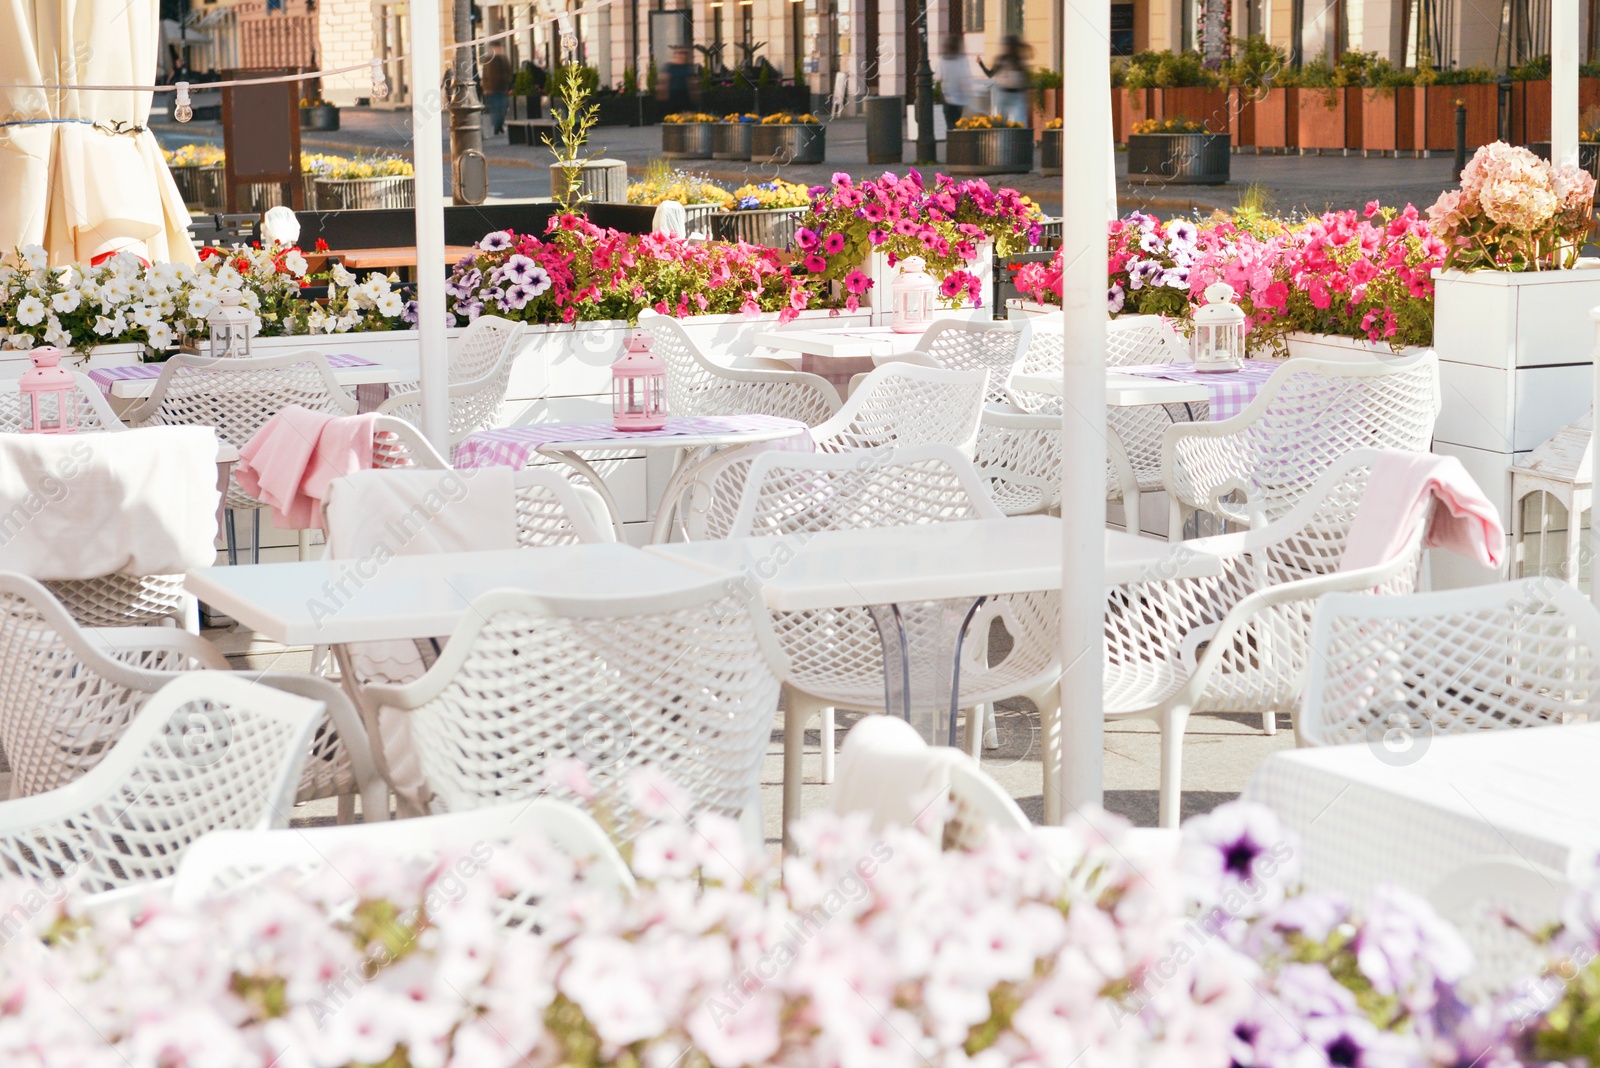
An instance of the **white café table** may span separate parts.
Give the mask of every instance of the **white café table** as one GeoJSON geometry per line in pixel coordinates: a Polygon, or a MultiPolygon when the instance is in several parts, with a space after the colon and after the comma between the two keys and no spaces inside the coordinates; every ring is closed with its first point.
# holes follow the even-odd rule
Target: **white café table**
{"type": "MultiPolygon", "coordinates": [[[[1209,402],[1210,394],[1205,386],[1117,373],[1113,370],[1106,373],[1106,404],[1112,407],[1133,407],[1151,405],[1182,404],[1187,405],[1209,402]]],[[[1020,391],[1058,397],[1062,396],[1063,382],[1061,375],[1017,374],[1011,377],[1010,384],[1020,391]]]]}
{"type": "MultiPolygon", "coordinates": [[[[760,587],[768,609],[779,612],[851,607],[867,607],[876,622],[884,649],[885,708],[914,724],[932,743],[952,744],[959,708],[959,659],[962,637],[974,611],[990,596],[1061,589],[1063,532],[1059,517],[1030,516],[823,532],[807,536],[755,537],[649,546],[650,553],[760,587]],[[935,611],[938,625],[917,631],[936,635],[930,642],[910,642],[907,615],[935,611]]],[[[1221,574],[1221,558],[1130,533],[1106,531],[1106,585],[1130,583],[1147,576],[1200,577],[1221,574]]],[[[785,731],[784,824],[799,811],[801,730],[785,731]]],[[[1046,820],[1060,822],[1059,796],[1049,770],[1059,765],[1060,732],[1045,730],[1046,820]]]]}
{"type": "Polygon", "coordinates": [[[1302,873],[1309,889],[1336,892],[1359,904],[1379,882],[1392,882],[1423,895],[1455,883],[1461,868],[1493,858],[1531,863],[1562,876],[1600,843],[1600,724],[1563,725],[1440,736],[1390,731],[1388,722],[1376,726],[1369,742],[1274,753],[1256,772],[1243,796],[1269,805],[1300,839],[1302,873]]]}
{"type": "Polygon", "coordinates": [[[552,597],[632,598],[692,589],[706,584],[705,572],[624,545],[604,543],[542,548],[536,551],[518,549],[393,557],[384,563],[358,560],[322,560],[194,569],[184,577],[187,592],[273,641],[288,645],[315,645],[449,636],[474,599],[492,590],[512,588],[552,597]]]}
{"type": "MultiPolygon", "coordinates": [[[[370,385],[385,385],[418,379],[416,370],[408,371],[385,365],[330,368],[337,384],[346,387],[354,387],[370,385]]],[[[157,378],[144,378],[120,379],[110,383],[109,396],[116,400],[145,400],[152,395],[157,378]]]]}
{"type": "Polygon", "coordinates": [[[922,337],[921,333],[897,333],[887,327],[856,326],[830,329],[780,330],[759,333],[753,340],[755,345],[773,350],[773,357],[797,367],[800,371],[818,375],[836,386],[842,397],[847,392],[850,380],[856,375],[872,371],[877,364],[904,357],[913,350],[922,337]]]}

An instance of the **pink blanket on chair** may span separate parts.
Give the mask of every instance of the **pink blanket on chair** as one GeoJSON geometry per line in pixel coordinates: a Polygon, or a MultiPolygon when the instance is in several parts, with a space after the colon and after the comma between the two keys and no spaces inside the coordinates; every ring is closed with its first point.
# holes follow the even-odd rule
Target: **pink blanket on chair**
{"type": "Polygon", "coordinates": [[[1349,571],[1384,563],[1400,551],[1418,519],[1431,502],[1434,506],[1424,537],[1425,548],[1442,548],[1468,558],[1487,568],[1499,569],[1504,553],[1504,531],[1498,511],[1455,457],[1388,450],[1375,462],[1364,496],[1351,527],[1340,570],[1349,571]]]}
{"type": "Polygon", "coordinates": [[[275,523],[286,529],[322,529],[321,502],[331,481],[371,467],[375,413],[338,417],[290,405],[272,417],[241,449],[234,476],[241,490],[271,505],[275,523]]]}

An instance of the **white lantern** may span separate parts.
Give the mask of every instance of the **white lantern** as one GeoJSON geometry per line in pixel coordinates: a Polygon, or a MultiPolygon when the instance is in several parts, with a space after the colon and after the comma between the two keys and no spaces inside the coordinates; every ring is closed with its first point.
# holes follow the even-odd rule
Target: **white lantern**
{"type": "Polygon", "coordinates": [[[1207,303],[1196,310],[1193,316],[1194,332],[1191,341],[1191,352],[1195,370],[1201,372],[1223,372],[1240,370],[1245,354],[1245,339],[1246,319],[1244,312],[1233,301],[1236,292],[1227,283],[1217,282],[1207,287],[1204,293],[1207,303]]]}
{"type": "Polygon", "coordinates": [[[923,333],[931,323],[934,296],[939,285],[925,270],[925,261],[919,257],[911,256],[900,261],[898,273],[891,287],[893,307],[892,331],[898,333],[923,333]]]}
{"type": "Polygon", "coordinates": [[[226,289],[219,295],[217,305],[207,316],[210,338],[210,355],[214,358],[250,356],[250,332],[253,321],[253,314],[241,304],[241,294],[235,289],[226,289]]]}
{"type": "Polygon", "coordinates": [[[1588,587],[1589,561],[1583,550],[1592,518],[1593,482],[1590,442],[1593,419],[1592,409],[1579,420],[1563,428],[1510,468],[1512,491],[1510,535],[1512,577],[1557,576],[1573,584],[1588,587]]]}

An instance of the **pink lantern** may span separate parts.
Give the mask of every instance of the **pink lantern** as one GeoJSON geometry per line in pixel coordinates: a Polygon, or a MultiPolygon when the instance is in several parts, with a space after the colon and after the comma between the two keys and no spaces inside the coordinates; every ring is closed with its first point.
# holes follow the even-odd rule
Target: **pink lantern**
{"type": "Polygon", "coordinates": [[[20,376],[19,391],[23,399],[22,410],[22,432],[46,434],[68,434],[77,432],[77,385],[72,373],[58,365],[63,354],[57,347],[41,346],[30,351],[29,356],[35,366],[20,376]]]}
{"type": "Polygon", "coordinates": [[[649,431],[663,428],[667,417],[666,369],[662,360],[652,352],[649,338],[639,331],[629,339],[623,353],[612,365],[613,389],[613,424],[618,431],[649,431]]]}

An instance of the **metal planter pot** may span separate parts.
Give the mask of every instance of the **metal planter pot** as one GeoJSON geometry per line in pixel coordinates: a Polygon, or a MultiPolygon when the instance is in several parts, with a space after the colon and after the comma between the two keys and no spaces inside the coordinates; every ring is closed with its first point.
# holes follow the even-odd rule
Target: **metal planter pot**
{"type": "Polygon", "coordinates": [[[752,132],[751,161],[757,162],[814,164],[823,162],[825,157],[825,127],[820,124],[764,124],[754,128],[752,132]]]}
{"type": "Polygon", "coordinates": [[[685,224],[689,232],[713,233],[715,225],[715,218],[723,210],[718,204],[685,204],[684,208],[685,214],[685,224]]]}
{"type": "Polygon", "coordinates": [[[225,210],[223,166],[173,165],[169,169],[189,211],[205,213],[218,213],[225,210]]]}
{"type": "Polygon", "coordinates": [[[414,176],[404,175],[361,179],[317,179],[315,183],[317,210],[355,210],[389,208],[414,208],[414,176]]]}
{"type": "Polygon", "coordinates": [[[1224,184],[1230,180],[1230,139],[1229,134],[1196,133],[1192,134],[1135,134],[1128,137],[1128,172],[1130,182],[1168,182],[1182,184],[1224,184]]]}
{"type": "Polygon", "coordinates": [[[336,106],[329,104],[317,104],[299,108],[300,124],[301,128],[316,131],[336,131],[340,129],[340,113],[336,106]]]}
{"type": "Polygon", "coordinates": [[[713,151],[713,123],[684,123],[680,124],[665,124],[661,126],[663,157],[671,159],[700,159],[711,158],[713,151]]]}
{"type": "Polygon", "coordinates": [[[712,158],[722,160],[749,161],[751,157],[753,123],[737,122],[713,124],[713,145],[712,158]]]}
{"type": "Polygon", "coordinates": [[[1033,169],[1033,146],[1031,130],[1024,128],[1000,128],[1002,129],[950,130],[947,134],[947,171],[954,174],[977,174],[1026,173],[1033,169]]]}
{"type": "Polygon", "coordinates": [[[1046,176],[1058,176],[1062,174],[1063,168],[1062,152],[1063,148],[1063,131],[1059,128],[1042,130],[1041,143],[1041,173],[1046,176]]]}
{"type": "Polygon", "coordinates": [[[799,218],[808,209],[802,208],[777,208],[732,211],[720,213],[713,218],[716,238],[726,241],[742,241],[750,244],[788,250],[792,245],[799,218]]]}
{"type": "MultiPolygon", "coordinates": [[[[290,206],[283,196],[283,186],[278,183],[239,183],[237,197],[237,209],[242,212],[263,212],[273,206],[290,206]]],[[[301,178],[304,210],[316,210],[318,204],[315,175],[303,174],[301,178]]],[[[216,210],[221,212],[226,210],[220,184],[222,180],[219,175],[219,205],[216,210]]]]}

